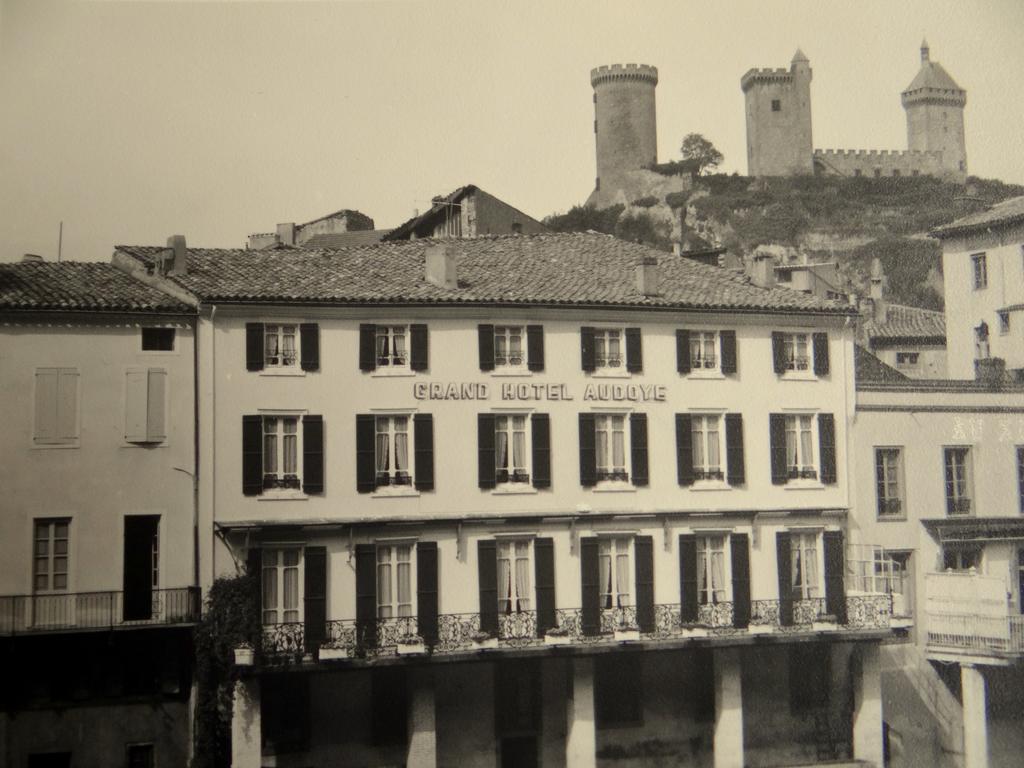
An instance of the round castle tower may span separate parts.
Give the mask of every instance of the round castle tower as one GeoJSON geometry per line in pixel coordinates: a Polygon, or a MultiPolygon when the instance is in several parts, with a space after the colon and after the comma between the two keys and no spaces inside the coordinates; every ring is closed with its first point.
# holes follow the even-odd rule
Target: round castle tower
{"type": "Polygon", "coordinates": [[[602,185],[615,184],[614,180],[627,172],[641,169],[657,161],[655,90],[658,80],[658,71],[654,66],[634,64],[599,66],[591,71],[591,84],[594,89],[596,153],[596,176],[595,192],[600,192],[602,185]]]}
{"type": "Polygon", "coordinates": [[[902,94],[902,103],[906,112],[908,135],[908,149],[912,151],[941,152],[941,166],[943,171],[961,179],[966,178],[967,166],[963,111],[966,103],[966,91],[959,86],[939,63],[930,60],[930,51],[927,41],[923,41],[921,48],[921,68],[909,86],[902,94]]]}

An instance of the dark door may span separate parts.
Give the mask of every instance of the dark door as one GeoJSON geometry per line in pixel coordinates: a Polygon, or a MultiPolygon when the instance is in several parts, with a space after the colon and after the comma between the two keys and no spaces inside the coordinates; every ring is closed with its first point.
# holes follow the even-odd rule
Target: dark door
{"type": "Polygon", "coordinates": [[[537,736],[526,736],[504,737],[501,742],[501,768],[535,768],[539,767],[537,736]]]}
{"type": "Polygon", "coordinates": [[[125,516],[123,595],[123,621],[150,620],[153,615],[153,594],[155,575],[159,516],[125,516]]]}

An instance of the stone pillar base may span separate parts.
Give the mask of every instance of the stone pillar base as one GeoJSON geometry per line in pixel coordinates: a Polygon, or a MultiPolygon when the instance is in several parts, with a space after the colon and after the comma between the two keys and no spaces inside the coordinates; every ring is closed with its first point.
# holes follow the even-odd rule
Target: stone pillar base
{"type": "Polygon", "coordinates": [[[739,648],[721,648],[713,651],[715,716],[713,751],[713,768],[744,768],[743,710],[742,697],[742,669],[741,652],[739,648]]]}
{"type": "Polygon", "coordinates": [[[232,768],[261,768],[262,762],[261,716],[260,707],[260,683],[258,677],[236,681],[234,693],[232,724],[232,768]]]}
{"type": "Polygon", "coordinates": [[[566,768],[596,768],[596,737],[594,707],[594,662],[592,657],[574,657],[571,662],[570,671],[571,676],[566,707],[567,732],[566,739],[566,768]]]}

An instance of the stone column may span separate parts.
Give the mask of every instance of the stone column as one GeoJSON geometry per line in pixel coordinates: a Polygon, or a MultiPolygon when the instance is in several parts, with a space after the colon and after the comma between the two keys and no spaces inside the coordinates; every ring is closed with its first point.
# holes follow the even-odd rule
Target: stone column
{"type": "Polygon", "coordinates": [[[592,657],[573,657],[571,664],[571,677],[566,705],[567,732],[566,739],[566,768],[596,768],[596,737],[594,707],[594,663],[592,657]]]}
{"type": "Polygon", "coordinates": [[[988,751],[986,705],[986,683],[981,670],[972,664],[961,664],[961,678],[963,709],[964,743],[964,768],[989,768],[988,751]]]}
{"type": "Polygon", "coordinates": [[[234,690],[231,751],[232,757],[232,768],[260,768],[262,764],[261,721],[260,702],[260,683],[258,678],[250,677],[236,682],[234,690]]]}
{"type": "Polygon", "coordinates": [[[713,651],[715,715],[713,749],[713,768],[744,768],[743,712],[741,674],[742,669],[741,652],[739,648],[720,648],[713,651]]]}
{"type": "Polygon", "coordinates": [[[858,653],[860,663],[854,673],[853,753],[855,759],[866,761],[877,768],[883,768],[884,759],[880,651],[879,643],[875,642],[861,645],[858,653]]]}
{"type": "Polygon", "coordinates": [[[437,768],[437,741],[433,669],[423,666],[409,668],[410,693],[408,727],[409,736],[408,753],[406,764],[407,768],[437,768]]]}

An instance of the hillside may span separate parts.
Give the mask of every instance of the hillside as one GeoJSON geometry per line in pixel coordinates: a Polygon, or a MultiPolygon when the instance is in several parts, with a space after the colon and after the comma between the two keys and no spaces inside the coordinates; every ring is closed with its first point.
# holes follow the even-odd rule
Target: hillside
{"type": "Polygon", "coordinates": [[[800,177],[757,179],[736,175],[695,176],[689,189],[661,195],[634,191],[635,199],[602,210],[580,207],[545,218],[544,224],[557,231],[595,230],[646,242],[667,251],[676,239],[691,247],[706,242],[721,245],[745,259],[761,245],[782,246],[787,259],[836,260],[847,291],[865,292],[871,259],[879,257],[889,279],[890,296],[895,302],[936,309],[942,309],[941,252],[938,242],[927,237],[928,230],[964,214],[963,202],[956,200],[966,193],[991,203],[1024,194],[1024,187],[971,177],[966,186],[928,177],[800,177]]]}

